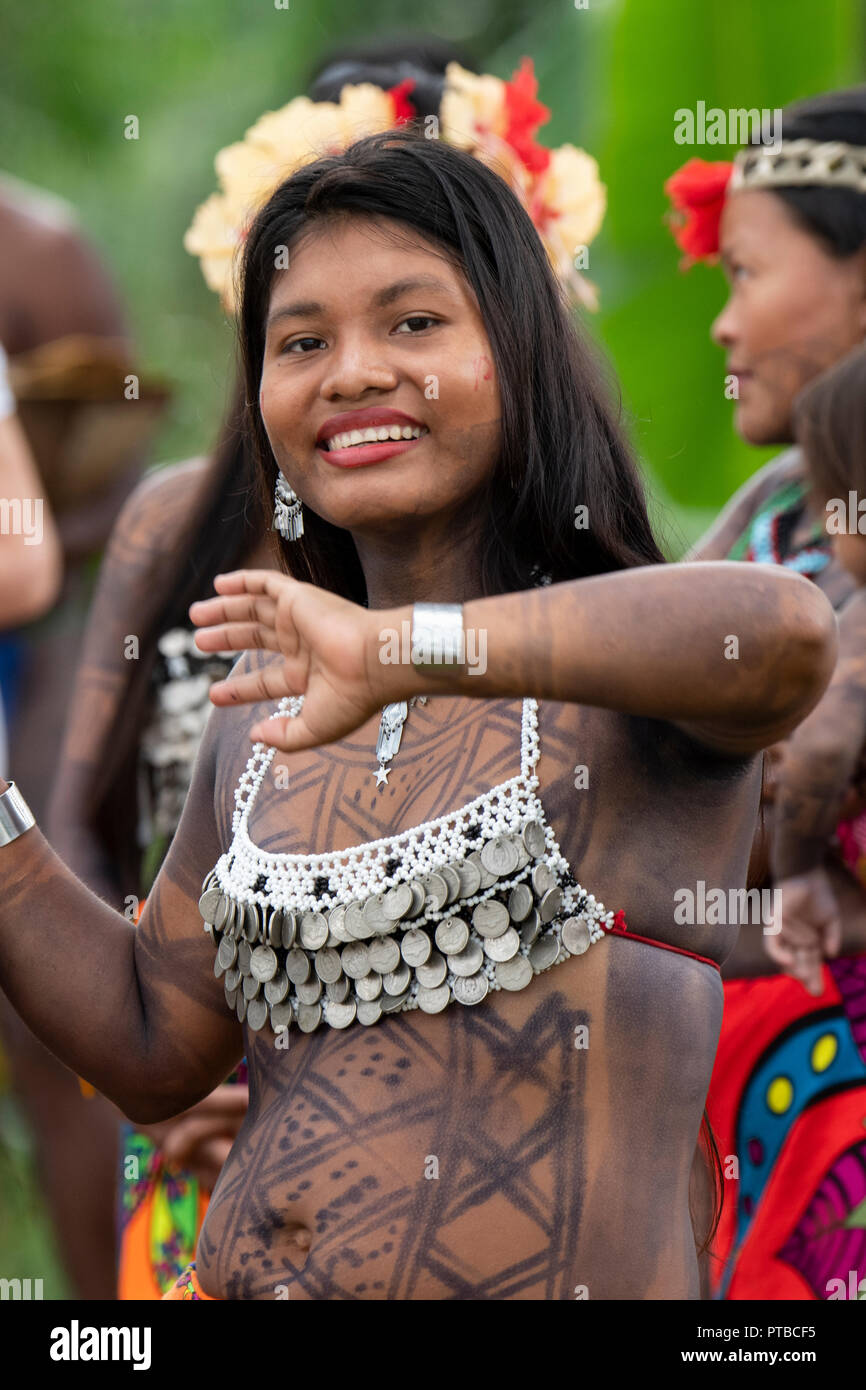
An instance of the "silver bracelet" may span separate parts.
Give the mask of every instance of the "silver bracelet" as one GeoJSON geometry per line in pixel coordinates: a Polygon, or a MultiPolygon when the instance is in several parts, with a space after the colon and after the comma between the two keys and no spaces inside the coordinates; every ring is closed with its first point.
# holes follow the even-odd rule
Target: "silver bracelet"
{"type": "Polygon", "coordinates": [[[6,791],[0,794],[0,846],[10,843],[36,824],[35,817],[14,782],[9,782],[6,791]]]}
{"type": "Polygon", "coordinates": [[[465,636],[463,622],[463,607],[459,604],[445,604],[415,603],[412,611],[411,656],[414,669],[429,674],[441,674],[444,667],[465,666],[465,636]]]}

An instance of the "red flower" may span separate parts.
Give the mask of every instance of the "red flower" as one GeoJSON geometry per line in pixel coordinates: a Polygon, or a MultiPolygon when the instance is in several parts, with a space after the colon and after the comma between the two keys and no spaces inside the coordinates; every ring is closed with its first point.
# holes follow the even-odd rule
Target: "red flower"
{"type": "Polygon", "coordinates": [[[550,109],[536,100],[537,86],[532,58],[525,56],[510,80],[504,83],[504,89],[507,124],[504,139],[513,148],[529,171],[535,174],[540,173],[547,169],[551,155],[550,151],[533,140],[536,129],[548,120],[551,114],[550,109]]]}
{"type": "Polygon", "coordinates": [[[720,161],[711,162],[693,158],[672,175],[665,184],[665,191],[673,204],[674,212],[669,218],[676,243],[685,254],[687,264],[700,260],[714,260],[719,254],[719,226],[728,183],[733,169],[733,163],[720,161]]]}
{"type": "Polygon", "coordinates": [[[408,99],[408,95],[415,87],[415,79],[408,78],[386,90],[387,94],[391,96],[394,102],[395,114],[395,124],[400,125],[415,118],[416,113],[414,108],[408,99]]]}

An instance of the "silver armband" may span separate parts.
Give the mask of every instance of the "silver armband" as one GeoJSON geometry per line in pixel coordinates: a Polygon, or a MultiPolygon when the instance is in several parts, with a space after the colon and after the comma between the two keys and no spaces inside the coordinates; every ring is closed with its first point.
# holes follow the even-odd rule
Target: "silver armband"
{"type": "Polygon", "coordinates": [[[416,670],[429,674],[441,673],[444,667],[464,666],[465,662],[465,636],[463,624],[463,609],[461,604],[444,604],[416,603],[413,607],[411,641],[411,653],[412,665],[416,670]]]}
{"type": "Polygon", "coordinates": [[[37,823],[33,814],[14,782],[9,782],[7,790],[0,795],[0,846],[10,843],[37,823]]]}

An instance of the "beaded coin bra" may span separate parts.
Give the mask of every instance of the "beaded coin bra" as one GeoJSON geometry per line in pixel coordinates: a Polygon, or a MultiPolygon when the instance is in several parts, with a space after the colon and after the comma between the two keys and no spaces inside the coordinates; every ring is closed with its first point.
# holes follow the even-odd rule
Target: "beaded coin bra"
{"type": "MultiPolygon", "coordinates": [[[[537,702],[526,698],[522,712],[520,773],[455,811],[398,834],[340,851],[314,855],[268,854],[249,839],[250,810],[277,749],[257,742],[236,789],[232,845],[204,880],[199,906],[207,932],[217,949],[213,972],[223,979],[227,1003],[254,1032],[268,1025],[276,1033],[295,1025],[308,1034],[324,1023],[342,1029],[356,1021],[369,1026],[385,1015],[415,1009],[437,1014],[455,1001],[466,1006],[481,1003],[491,990],[522,991],[536,975],[583,952],[610,931],[615,918],[573,878],[537,797],[539,752],[537,702]]],[[[304,697],[285,697],[270,717],[299,714],[304,697]]]]}

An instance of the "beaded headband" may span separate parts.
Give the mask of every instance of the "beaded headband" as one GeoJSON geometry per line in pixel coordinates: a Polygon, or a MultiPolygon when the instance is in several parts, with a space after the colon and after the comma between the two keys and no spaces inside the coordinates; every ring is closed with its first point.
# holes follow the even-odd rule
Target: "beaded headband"
{"type": "Polygon", "coordinates": [[[673,205],[673,213],[669,220],[675,240],[684,254],[685,268],[697,261],[714,262],[719,253],[719,223],[727,193],[749,189],[772,189],[788,187],[839,187],[866,194],[866,146],[800,139],[781,142],[776,147],[756,145],[739,151],[733,162],[690,160],[666,181],[665,189],[673,205]]]}
{"type": "MultiPolygon", "coordinates": [[[[550,150],[535,141],[536,129],[550,118],[550,110],[536,100],[537,85],[531,58],[525,57],[509,81],[473,73],[452,62],[447,65],[439,115],[424,116],[425,133],[472,154],[505,179],[531,217],[557,277],[577,303],[596,309],[598,294],[577,268],[586,265],[588,247],[601,226],[607,202],[595,159],[569,143],[550,150]]],[[[256,213],[281,183],[306,164],[326,154],[341,153],[357,139],[402,125],[417,117],[407,97],[416,85],[411,77],[386,90],[370,83],[344,85],[338,102],[314,102],[301,95],[280,110],[265,115],[248,130],[244,140],[219,151],[214,162],[221,189],[200,205],[184,239],[185,249],[200,258],[204,278],[231,314],[236,310],[233,275],[235,259],[256,213]]]]}

